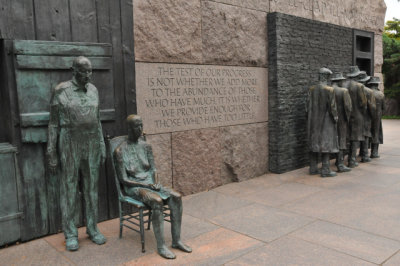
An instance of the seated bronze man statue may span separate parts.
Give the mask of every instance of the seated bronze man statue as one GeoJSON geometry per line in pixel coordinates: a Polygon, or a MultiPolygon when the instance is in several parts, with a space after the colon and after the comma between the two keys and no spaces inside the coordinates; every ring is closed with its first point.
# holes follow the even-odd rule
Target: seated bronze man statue
{"type": "Polygon", "coordinates": [[[183,243],[180,238],[182,215],[183,210],[181,196],[177,191],[164,187],[156,181],[156,171],[151,146],[144,141],[141,137],[143,132],[142,127],[143,127],[142,120],[138,115],[131,115],[127,117],[128,135],[128,139],[120,144],[114,151],[115,164],[118,177],[122,185],[124,193],[129,196],[146,204],[152,211],[152,223],[157,245],[158,252],[163,258],[174,259],[176,255],[166,247],[164,240],[164,227],[163,204],[168,204],[170,208],[172,241],[172,247],[179,249],[185,252],[192,252],[191,248],[183,243]]]}

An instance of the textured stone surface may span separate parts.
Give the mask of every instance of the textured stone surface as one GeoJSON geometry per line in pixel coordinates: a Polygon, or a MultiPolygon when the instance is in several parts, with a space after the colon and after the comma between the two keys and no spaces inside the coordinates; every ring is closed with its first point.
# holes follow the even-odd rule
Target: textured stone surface
{"type": "Polygon", "coordinates": [[[134,27],[135,49],[135,57],[137,61],[162,62],[176,62],[197,63],[201,62],[201,19],[200,0],[165,0],[161,1],[153,0],[139,0],[134,2],[134,27]]]}
{"type": "Polygon", "coordinates": [[[313,13],[313,5],[312,0],[270,0],[270,12],[278,12],[283,13],[305,18],[312,19],[313,13]]]}
{"type": "Polygon", "coordinates": [[[375,34],[374,43],[374,57],[375,73],[381,73],[383,62],[383,42],[382,35],[378,34],[375,34]]]}
{"type": "Polygon", "coordinates": [[[352,64],[352,44],[353,34],[351,29],[321,22],[314,21],[298,17],[277,13],[272,13],[268,17],[269,63],[269,82],[268,86],[269,104],[269,160],[270,171],[280,173],[305,166],[308,162],[308,153],[306,123],[306,112],[305,105],[308,93],[308,88],[318,82],[318,71],[321,66],[325,66],[334,71],[342,71],[352,64]],[[340,35],[340,42],[326,40],[336,40],[340,35]]]}
{"type": "Polygon", "coordinates": [[[386,98],[385,101],[385,108],[384,115],[398,115],[400,114],[400,110],[399,105],[397,100],[395,99],[386,98]]]}
{"type": "Polygon", "coordinates": [[[173,183],[175,189],[186,195],[207,190],[230,182],[232,181],[221,176],[221,169],[222,161],[219,128],[213,128],[211,129],[207,129],[195,130],[172,133],[173,183]]]}
{"type": "Polygon", "coordinates": [[[236,181],[242,181],[265,174],[268,170],[268,123],[259,123],[255,124],[251,124],[238,126],[233,126],[220,128],[221,136],[221,143],[223,163],[221,175],[226,177],[222,179],[225,179],[236,181]]]}
{"type": "Polygon", "coordinates": [[[148,135],[147,138],[148,143],[152,145],[153,152],[157,171],[159,180],[163,185],[172,188],[173,184],[172,183],[172,165],[171,142],[171,134],[158,134],[156,135],[148,135]]]}
{"type": "Polygon", "coordinates": [[[269,12],[269,1],[271,0],[212,0],[210,1],[216,2],[223,3],[236,6],[241,7],[252,9],[260,11],[269,12]]]}
{"type": "Polygon", "coordinates": [[[267,62],[267,15],[266,13],[208,1],[202,2],[202,33],[203,55],[204,63],[213,64],[251,66],[266,66],[267,62]]]}

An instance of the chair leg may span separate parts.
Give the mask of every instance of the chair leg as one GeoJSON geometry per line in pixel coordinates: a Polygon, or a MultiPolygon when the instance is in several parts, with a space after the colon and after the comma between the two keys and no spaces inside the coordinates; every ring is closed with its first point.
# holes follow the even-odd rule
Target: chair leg
{"type": "Polygon", "coordinates": [[[119,201],[119,211],[120,223],[119,238],[122,238],[123,224],[123,219],[121,207],[121,203],[119,201]]]}
{"type": "Polygon", "coordinates": [[[148,215],[148,223],[147,230],[150,230],[151,217],[152,213],[150,208],[149,210],[148,215]]]}
{"type": "Polygon", "coordinates": [[[145,244],[144,227],[143,210],[141,207],[139,211],[140,219],[140,231],[141,237],[142,249],[142,253],[146,252],[145,251],[145,244]]]}

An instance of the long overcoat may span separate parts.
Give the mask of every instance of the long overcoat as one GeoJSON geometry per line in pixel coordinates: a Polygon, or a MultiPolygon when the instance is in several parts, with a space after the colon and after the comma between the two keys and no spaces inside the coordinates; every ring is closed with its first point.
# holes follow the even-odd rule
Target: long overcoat
{"type": "Polygon", "coordinates": [[[308,114],[308,133],[309,147],[311,152],[332,153],[338,153],[337,117],[338,117],[334,91],[332,87],[326,85],[318,84],[320,85],[312,86],[309,90],[307,110],[308,114]]]}
{"type": "Polygon", "coordinates": [[[371,129],[372,125],[372,119],[376,112],[376,104],[374,95],[372,89],[369,88],[364,86],[364,89],[367,100],[367,108],[364,114],[364,136],[367,137],[372,137],[371,129]]]}
{"type": "Polygon", "coordinates": [[[385,102],[384,95],[381,91],[373,89],[373,94],[375,98],[376,106],[376,111],[372,118],[372,143],[377,144],[383,144],[383,137],[382,124],[382,120],[381,122],[382,115],[385,109],[385,102]]]}
{"type": "Polygon", "coordinates": [[[347,141],[349,128],[349,124],[352,108],[352,104],[350,95],[347,89],[333,85],[335,95],[338,114],[337,130],[338,132],[339,150],[343,150],[347,149],[347,141]]]}
{"type": "Polygon", "coordinates": [[[363,87],[365,86],[360,83],[351,80],[344,85],[348,90],[351,98],[352,104],[352,110],[350,120],[350,141],[364,141],[365,137],[364,136],[364,116],[367,106],[367,99],[363,87]]]}

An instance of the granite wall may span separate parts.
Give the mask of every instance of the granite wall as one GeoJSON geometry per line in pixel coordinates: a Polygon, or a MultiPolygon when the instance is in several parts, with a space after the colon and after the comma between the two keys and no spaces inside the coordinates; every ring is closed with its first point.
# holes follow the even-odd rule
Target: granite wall
{"type": "MultiPolygon", "coordinates": [[[[269,73],[268,50],[268,30],[267,15],[271,12],[279,12],[296,16],[343,26],[347,26],[375,32],[376,37],[375,54],[375,71],[380,73],[382,61],[382,50],[379,40],[382,33],[385,8],[383,0],[360,0],[354,1],[336,0],[157,0],[133,0],[134,20],[135,60],[140,64],[156,64],[160,63],[194,65],[233,66],[239,69],[249,67],[269,73]]],[[[148,134],[148,139],[154,146],[155,158],[160,177],[165,185],[173,186],[185,194],[190,194],[209,189],[229,182],[245,180],[266,173],[269,168],[269,149],[269,145],[275,143],[276,134],[270,130],[270,124],[273,118],[271,114],[263,121],[250,120],[244,123],[226,124],[196,129],[155,133],[148,134]],[[271,140],[267,137],[271,132],[271,140]]],[[[291,134],[303,145],[302,135],[291,130],[291,134]]],[[[297,120],[294,125],[287,123],[287,128],[299,128],[302,120],[297,120]]],[[[278,102],[272,97],[265,105],[277,106],[278,102]]],[[[297,91],[294,96],[302,99],[301,91],[297,91]]],[[[136,90],[146,89],[137,84],[136,90]]],[[[303,43],[304,36],[296,36],[303,43]]],[[[300,80],[298,84],[305,84],[306,80],[300,80]]],[[[136,72],[136,78],[144,73],[136,72]]],[[[143,111],[140,115],[146,117],[147,113],[143,111]]],[[[304,164],[304,159],[299,163],[296,167],[304,164]]],[[[279,108],[288,109],[284,104],[279,108]]],[[[142,99],[126,99],[139,101],[142,99]]]]}

